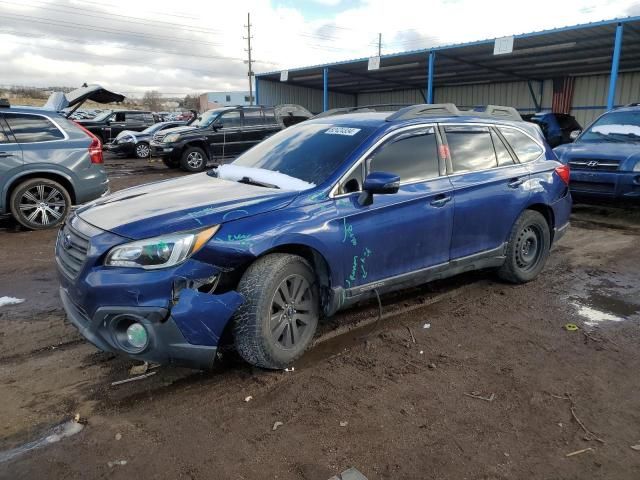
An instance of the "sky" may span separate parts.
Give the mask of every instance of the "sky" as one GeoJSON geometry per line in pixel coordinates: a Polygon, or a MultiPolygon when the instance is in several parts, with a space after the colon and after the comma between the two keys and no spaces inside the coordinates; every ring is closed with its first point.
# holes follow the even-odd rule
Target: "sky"
{"type": "Polygon", "coordinates": [[[534,1],[462,0],[181,0],[0,0],[0,86],[79,86],[83,83],[97,83],[131,97],[141,97],[145,91],[155,90],[168,97],[212,91],[248,90],[246,35],[247,13],[251,12],[253,70],[257,73],[376,55],[378,48],[378,34],[382,33],[382,54],[483,39],[626,16],[640,15],[640,2],[636,0],[541,0],[534,1]]]}

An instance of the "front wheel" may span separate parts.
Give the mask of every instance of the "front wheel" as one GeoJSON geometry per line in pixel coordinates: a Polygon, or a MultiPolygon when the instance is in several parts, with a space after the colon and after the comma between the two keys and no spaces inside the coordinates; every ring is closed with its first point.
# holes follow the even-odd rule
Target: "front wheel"
{"type": "Polygon", "coordinates": [[[139,142],[135,147],[135,154],[136,158],[141,159],[145,159],[149,158],[150,154],[150,148],[148,143],[144,142],[139,142]]]}
{"type": "Polygon", "coordinates": [[[532,210],[525,210],[520,216],[513,227],[508,243],[505,262],[497,273],[502,279],[514,283],[525,283],[534,279],[540,272],[544,266],[549,255],[550,243],[550,230],[546,220],[540,213],[532,210]]]}
{"type": "Polygon", "coordinates": [[[201,148],[197,147],[187,147],[184,151],[181,157],[180,166],[183,170],[190,172],[200,172],[206,169],[207,158],[205,152],[201,148]]]}
{"type": "Polygon", "coordinates": [[[54,228],[63,222],[70,210],[72,202],[69,194],[65,188],[57,182],[44,178],[32,178],[18,185],[12,193],[10,201],[11,211],[15,219],[23,226],[32,230],[38,230],[54,228]]]}
{"type": "Polygon", "coordinates": [[[255,261],[244,274],[238,286],[238,291],[246,299],[233,318],[233,334],[237,351],[244,360],[253,365],[270,369],[281,369],[286,367],[302,355],[312,341],[319,320],[319,295],[315,274],[307,261],[299,256],[287,254],[269,254],[255,261]]]}

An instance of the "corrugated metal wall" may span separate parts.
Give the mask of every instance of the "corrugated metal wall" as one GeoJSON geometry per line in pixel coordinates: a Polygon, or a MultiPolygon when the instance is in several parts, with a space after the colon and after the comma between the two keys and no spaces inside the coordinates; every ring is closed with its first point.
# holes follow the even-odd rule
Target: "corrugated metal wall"
{"type": "MultiPolygon", "coordinates": [[[[323,112],[323,91],[319,89],[315,89],[282,83],[263,80],[259,80],[259,102],[263,105],[274,105],[286,103],[292,103],[300,105],[315,113],[323,112]]],[[[351,106],[356,106],[356,96],[354,95],[333,92],[329,91],[329,108],[333,108],[351,106]]]]}
{"type": "MultiPolygon", "coordinates": [[[[434,101],[440,103],[454,103],[459,106],[467,108],[480,105],[492,104],[514,106],[523,113],[533,113],[535,109],[526,81],[504,83],[438,87],[434,91],[434,101]]],[[[571,114],[585,127],[598,116],[605,111],[609,85],[609,75],[576,76],[571,114]]],[[[260,85],[260,100],[262,104],[294,103],[302,105],[316,113],[322,111],[322,90],[308,88],[261,80],[260,85]]],[[[329,103],[330,108],[359,105],[394,103],[416,104],[425,102],[419,89],[402,89],[392,91],[368,93],[352,95],[330,92],[329,103]]],[[[615,105],[621,105],[640,101],[640,72],[619,74],[615,105]]],[[[552,80],[545,80],[543,87],[542,110],[551,110],[553,90],[552,80]]],[[[539,94],[539,84],[533,81],[533,86],[537,99],[539,94]]]]}

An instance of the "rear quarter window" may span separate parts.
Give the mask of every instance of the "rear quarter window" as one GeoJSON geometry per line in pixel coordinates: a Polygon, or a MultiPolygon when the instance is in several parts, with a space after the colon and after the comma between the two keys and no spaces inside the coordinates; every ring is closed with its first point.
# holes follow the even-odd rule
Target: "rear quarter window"
{"type": "Polygon", "coordinates": [[[17,143],[31,143],[60,140],[65,138],[64,133],[50,120],[44,116],[28,114],[8,113],[5,118],[15,138],[17,143]]]}
{"type": "Polygon", "coordinates": [[[543,150],[538,143],[522,132],[518,130],[510,128],[499,128],[500,131],[509,144],[521,163],[530,162],[537,159],[543,152],[543,150]]]}

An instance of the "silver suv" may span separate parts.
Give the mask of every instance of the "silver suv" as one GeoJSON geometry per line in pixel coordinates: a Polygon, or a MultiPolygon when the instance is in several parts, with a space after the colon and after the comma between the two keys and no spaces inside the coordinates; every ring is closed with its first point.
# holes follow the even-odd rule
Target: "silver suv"
{"type": "Polygon", "coordinates": [[[52,110],[30,107],[11,107],[6,100],[0,100],[0,215],[10,214],[24,227],[34,230],[54,228],[64,221],[73,204],[80,204],[97,198],[108,192],[108,179],[103,166],[102,145],[96,137],[77,124],[52,110]]]}

